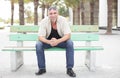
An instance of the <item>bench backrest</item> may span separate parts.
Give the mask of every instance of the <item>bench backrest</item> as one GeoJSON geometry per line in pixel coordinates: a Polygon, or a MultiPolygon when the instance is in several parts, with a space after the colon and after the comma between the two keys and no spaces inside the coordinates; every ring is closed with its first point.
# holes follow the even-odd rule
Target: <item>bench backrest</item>
{"type": "MultiPolygon", "coordinates": [[[[18,25],[20,26],[11,26],[10,28],[10,32],[14,32],[13,33],[12,35],[11,33],[9,37],[10,41],[34,41],[38,40],[38,36],[37,31],[38,33],[39,26],[35,25],[31,26],[24,25],[26,26],[22,25],[18,25]],[[16,33],[17,31],[17,35],[16,33]]],[[[74,25],[72,26],[71,27],[72,32],[71,39],[74,41],[97,41],[99,38],[98,34],[97,34],[93,32],[98,32],[98,26],[96,25],[74,25]]]]}
{"type": "MultiPolygon", "coordinates": [[[[72,25],[71,27],[71,31],[74,32],[98,32],[98,26],[96,25],[72,25]]],[[[31,24],[31,26],[27,25],[29,26],[25,25],[26,26],[22,25],[18,25],[20,26],[17,25],[15,26],[11,26],[10,28],[10,32],[38,32],[39,26],[35,25],[32,26],[31,24]]]]}

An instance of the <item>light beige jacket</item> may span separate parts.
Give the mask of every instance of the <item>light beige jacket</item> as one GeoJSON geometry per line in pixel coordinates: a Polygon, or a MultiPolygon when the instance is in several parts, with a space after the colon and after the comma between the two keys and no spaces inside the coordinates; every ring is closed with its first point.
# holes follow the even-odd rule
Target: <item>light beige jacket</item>
{"type": "MultiPolygon", "coordinates": [[[[65,17],[61,16],[58,16],[57,21],[57,28],[58,34],[62,37],[66,34],[72,33],[71,32],[70,27],[68,22],[65,17]]],[[[44,37],[48,38],[51,32],[51,23],[49,17],[47,17],[43,19],[39,24],[40,28],[39,26],[38,36],[46,36],[44,37]]]]}

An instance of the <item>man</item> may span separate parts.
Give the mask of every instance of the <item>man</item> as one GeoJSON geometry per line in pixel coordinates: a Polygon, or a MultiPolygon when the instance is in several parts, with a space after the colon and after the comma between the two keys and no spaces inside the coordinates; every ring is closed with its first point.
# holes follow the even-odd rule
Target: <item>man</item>
{"type": "Polygon", "coordinates": [[[44,53],[44,49],[47,48],[58,47],[67,49],[66,50],[66,62],[67,74],[72,77],[76,77],[76,75],[72,69],[74,65],[74,52],[73,43],[70,39],[71,32],[70,27],[67,21],[64,17],[58,15],[58,11],[56,7],[53,6],[49,8],[48,11],[48,17],[44,18],[40,23],[40,25],[39,23],[40,28],[38,32],[39,38],[38,37],[39,41],[36,44],[36,52],[38,63],[39,70],[36,74],[36,75],[40,75],[44,73],[46,73],[45,57],[44,53]]]}

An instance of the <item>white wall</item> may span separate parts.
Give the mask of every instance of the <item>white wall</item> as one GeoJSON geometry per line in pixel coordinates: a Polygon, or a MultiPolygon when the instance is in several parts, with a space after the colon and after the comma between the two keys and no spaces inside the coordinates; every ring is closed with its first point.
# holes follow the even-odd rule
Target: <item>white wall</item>
{"type": "Polygon", "coordinates": [[[73,25],[73,12],[72,8],[69,7],[69,21],[70,25],[73,25]]]}
{"type": "Polygon", "coordinates": [[[99,0],[99,26],[107,26],[107,0],[99,0]]]}

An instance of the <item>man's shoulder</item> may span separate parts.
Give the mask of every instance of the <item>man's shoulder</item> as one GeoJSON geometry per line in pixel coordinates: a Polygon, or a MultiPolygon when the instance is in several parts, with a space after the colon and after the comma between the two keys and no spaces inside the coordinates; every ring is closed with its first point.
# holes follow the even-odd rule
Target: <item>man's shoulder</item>
{"type": "Polygon", "coordinates": [[[66,18],[62,16],[58,16],[58,20],[59,20],[62,21],[60,20],[65,21],[66,19],[66,18]]]}
{"type": "Polygon", "coordinates": [[[66,19],[66,18],[60,15],[59,14],[58,18],[65,19],[66,19]]]}

